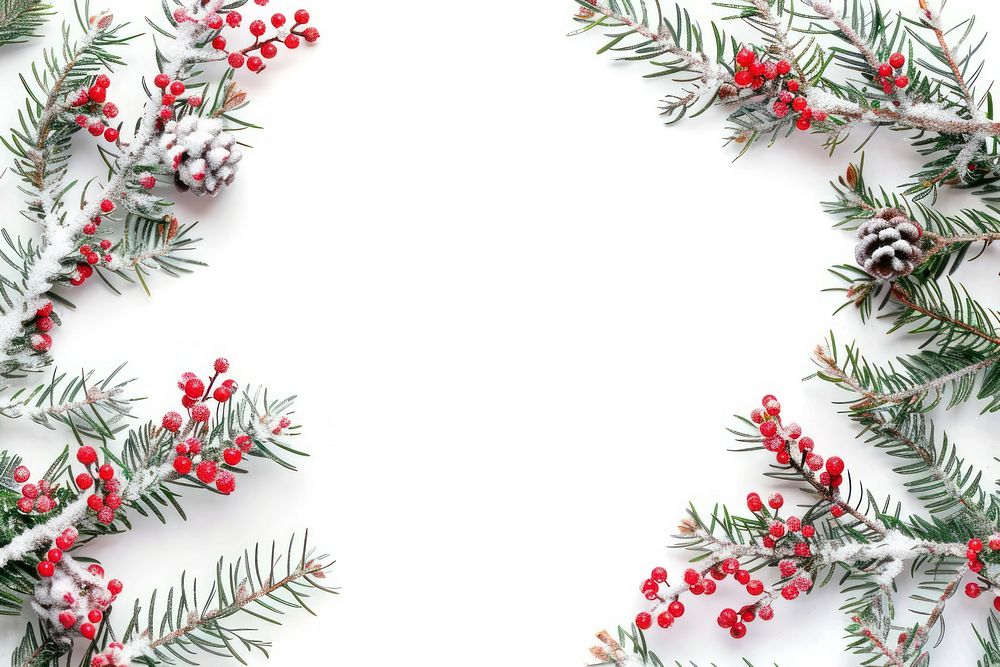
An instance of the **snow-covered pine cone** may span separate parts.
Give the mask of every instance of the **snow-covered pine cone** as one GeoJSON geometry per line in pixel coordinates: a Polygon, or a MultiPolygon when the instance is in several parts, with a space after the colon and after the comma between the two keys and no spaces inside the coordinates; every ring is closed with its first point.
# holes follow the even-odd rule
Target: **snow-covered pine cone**
{"type": "Polygon", "coordinates": [[[920,226],[908,218],[905,212],[898,208],[884,208],[858,228],[859,241],[855,249],[857,263],[873,276],[885,280],[892,280],[909,274],[922,262],[924,255],[920,240],[923,232],[920,226]]]}
{"type": "Polygon", "coordinates": [[[190,115],[180,120],[167,123],[160,141],[161,157],[165,165],[175,171],[175,183],[181,191],[189,190],[198,196],[207,195],[216,196],[225,185],[230,185],[235,177],[242,154],[236,146],[235,136],[225,131],[223,122],[219,119],[190,115]]]}

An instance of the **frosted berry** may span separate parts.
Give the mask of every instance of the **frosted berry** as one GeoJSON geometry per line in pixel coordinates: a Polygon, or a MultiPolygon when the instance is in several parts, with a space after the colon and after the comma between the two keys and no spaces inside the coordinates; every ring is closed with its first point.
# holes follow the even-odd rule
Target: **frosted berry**
{"type": "Polygon", "coordinates": [[[219,14],[215,14],[210,16],[206,22],[209,28],[213,30],[218,30],[222,28],[224,24],[224,19],[219,14]]]}
{"type": "Polygon", "coordinates": [[[683,604],[680,601],[676,600],[669,604],[667,610],[670,614],[672,616],[676,618],[680,617],[684,614],[685,608],[683,604]]]}
{"type": "Polygon", "coordinates": [[[71,612],[67,610],[60,613],[58,617],[59,622],[63,627],[68,629],[73,627],[76,624],[77,620],[76,616],[71,612]]]}
{"type": "Polygon", "coordinates": [[[750,574],[748,570],[739,569],[734,573],[734,578],[742,585],[746,585],[750,580],[750,574]]]}
{"type": "Polygon", "coordinates": [[[207,422],[211,416],[211,410],[203,403],[199,403],[191,407],[191,419],[196,422],[207,422]]]}
{"type": "Polygon", "coordinates": [[[162,73],[154,76],[154,85],[158,88],[165,89],[170,83],[170,77],[167,75],[162,73]]]}
{"type": "Polygon", "coordinates": [[[783,598],[787,600],[793,600],[798,597],[800,591],[795,585],[789,584],[782,588],[781,593],[783,598]]]}
{"type": "Polygon", "coordinates": [[[763,606],[758,609],[758,617],[764,621],[768,621],[772,619],[774,615],[773,608],[769,606],[763,606]]]}
{"type": "Polygon", "coordinates": [[[266,26],[263,21],[259,20],[255,20],[249,25],[249,30],[252,35],[256,37],[262,36],[266,31],[266,26]]]}
{"type": "Polygon", "coordinates": [[[114,510],[118,509],[122,503],[122,499],[116,492],[110,492],[105,495],[104,500],[105,505],[110,508],[114,510]]]}
{"type": "Polygon", "coordinates": [[[760,408],[756,408],[750,412],[750,417],[752,422],[759,425],[764,421],[764,411],[760,408]]]}
{"type": "Polygon", "coordinates": [[[777,424],[773,421],[766,421],[761,424],[759,428],[761,435],[767,438],[773,437],[777,431],[777,424]]]}
{"type": "Polygon", "coordinates": [[[180,81],[175,81],[169,86],[170,93],[176,96],[182,95],[185,91],[186,87],[184,83],[180,81]]]}
{"type": "Polygon", "coordinates": [[[115,510],[109,507],[103,507],[97,514],[97,521],[105,525],[111,524],[114,520],[116,515],[115,510]]]}
{"type": "Polygon", "coordinates": [[[36,568],[39,575],[43,577],[52,577],[55,571],[55,567],[53,563],[47,560],[44,560],[39,562],[36,568]]]}
{"type": "Polygon", "coordinates": [[[785,534],[785,525],[779,522],[775,522],[770,525],[769,532],[772,537],[776,539],[783,537],[785,534]]]}
{"type": "Polygon", "coordinates": [[[171,411],[164,415],[162,422],[163,428],[171,432],[177,432],[180,428],[183,422],[181,415],[177,412],[171,411]]]}
{"type": "Polygon", "coordinates": [[[259,57],[255,56],[251,56],[247,61],[247,68],[252,72],[258,72],[262,70],[264,66],[263,60],[259,57]]]}
{"type": "Polygon", "coordinates": [[[832,476],[839,475],[844,471],[845,467],[843,460],[839,457],[833,456],[826,460],[826,469],[830,474],[832,476]]]}
{"type": "Polygon", "coordinates": [[[906,75],[901,75],[895,79],[894,83],[895,83],[896,87],[901,88],[906,88],[909,84],[909,79],[906,75]]]}
{"type": "Polygon", "coordinates": [[[751,66],[756,60],[756,55],[752,49],[742,48],[737,54],[736,61],[740,66],[747,67],[751,66]]]}
{"type": "Polygon", "coordinates": [[[746,588],[748,593],[755,596],[759,595],[763,592],[764,588],[763,583],[759,580],[755,580],[748,581],[746,588]]]}
{"type": "Polygon", "coordinates": [[[969,582],[965,588],[965,594],[970,598],[974,599],[979,597],[983,589],[977,584],[973,582],[969,582]]]}
{"type": "Polygon", "coordinates": [[[219,492],[227,495],[231,493],[235,490],[235,476],[231,473],[227,471],[223,471],[218,474],[216,481],[216,486],[219,492]]]}
{"type": "Polygon", "coordinates": [[[973,552],[977,553],[981,551],[983,547],[982,541],[978,538],[973,538],[968,541],[968,549],[973,552]]]}
{"type": "Polygon", "coordinates": [[[53,311],[53,305],[51,302],[47,302],[36,310],[36,317],[47,317],[51,315],[53,311]]]}
{"type": "Polygon", "coordinates": [[[683,577],[684,581],[689,585],[692,585],[698,582],[700,578],[700,576],[696,570],[689,568],[685,570],[683,577]]]}
{"type": "Polygon", "coordinates": [[[227,43],[226,39],[222,35],[215,37],[212,41],[212,46],[217,50],[225,50],[227,43]]]}
{"type": "Polygon", "coordinates": [[[47,560],[53,563],[57,563],[62,560],[63,554],[61,550],[57,548],[53,548],[48,551],[46,555],[47,560]]]}
{"type": "Polygon", "coordinates": [[[21,497],[16,504],[20,511],[26,513],[30,513],[34,508],[34,501],[30,498],[25,497],[21,497]]]}
{"type": "Polygon", "coordinates": [[[122,581],[121,583],[118,579],[113,579],[108,582],[107,588],[112,595],[116,595],[120,594],[123,589],[122,581]]]}
{"type": "Polygon", "coordinates": [[[667,612],[661,612],[657,617],[657,624],[662,628],[668,628],[672,625],[674,621],[674,617],[667,612]]]}
{"type": "Polygon", "coordinates": [[[102,110],[103,115],[107,118],[112,119],[118,115],[119,111],[118,106],[111,102],[108,102],[103,105],[102,110]]]}
{"type": "Polygon", "coordinates": [[[199,480],[206,484],[208,484],[214,481],[217,475],[217,466],[214,461],[206,460],[198,463],[196,470],[196,474],[199,480]]]}
{"type": "Polygon", "coordinates": [[[838,518],[844,515],[845,511],[843,507],[839,505],[833,505],[830,510],[832,515],[836,518],[838,518]]]}
{"type": "Polygon", "coordinates": [[[243,434],[235,437],[234,443],[239,449],[245,453],[250,451],[252,447],[252,438],[247,435],[243,434]]]}
{"type": "Polygon", "coordinates": [[[105,481],[109,480],[113,478],[115,473],[114,469],[110,464],[105,464],[100,467],[98,473],[100,478],[105,481]]]}
{"type": "Polygon", "coordinates": [[[889,64],[894,68],[898,69],[902,67],[905,63],[906,59],[902,53],[896,52],[890,56],[889,60],[889,64]]]}
{"type": "Polygon", "coordinates": [[[88,497],[87,502],[89,508],[94,511],[99,511],[104,508],[103,500],[101,496],[96,494],[93,494],[88,497]]]}
{"type": "Polygon", "coordinates": [[[812,538],[815,534],[815,528],[811,525],[804,525],[801,529],[801,533],[803,537],[808,538],[812,538]]]}
{"type": "Polygon", "coordinates": [[[286,23],[286,19],[284,15],[280,13],[275,13],[270,20],[271,24],[276,28],[280,28],[286,23]]]}
{"type": "Polygon", "coordinates": [[[82,446],[77,452],[77,460],[84,465],[90,465],[97,461],[97,454],[95,449],[90,446],[82,446]]]}
{"type": "Polygon", "coordinates": [[[798,81],[794,79],[791,79],[786,82],[787,89],[791,92],[794,93],[798,91],[800,87],[800,85],[798,81]]]}
{"type": "Polygon", "coordinates": [[[230,67],[237,69],[242,67],[245,59],[242,53],[234,52],[229,54],[227,61],[230,67]]]}
{"type": "Polygon", "coordinates": [[[266,59],[270,59],[274,58],[278,54],[278,50],[274,43],[269,42],[263,45],[260,50],[261,55],[266,59]]]}
{"type": "MultiPolygon", "coordinates": [[[[223,457],[226,463],[231,466],[236,466],[241,462],[242,456],[242,452],[236,448],[227,448],[223,453],[223,457]]],[[[666,574],[664,569],[664,582],[666,574]]]]}
{"type": "Polygon", "coordinates": [[[105,199],[101,201],[99,206],[101,211],[105,213],[109,213],[114,210],[114,205],[112,201],[108,199],[105,199]]]}
{"type": "Polygon", "coordinates": [[[738,618],[736,611],[730,608],[726,608],[721,611],[717,619],[718,625],[723,628],[730,628],[737,622],[738,618]]]}
{"type": "Polygon", "coordinates": [[[293,34],[289,34],[284,41],[285,46],[289,49],[294,49],[298,48],[300,44],[300,40],[298,36],[293,34]]]}
{"type": "Polygon", "coordinates": [[[230,367],[230,362],[225,358],[221,357],[214,360],[213,367],[216,373],[224,373],[228,371],[230,367]]]}
{"type": "Polygon", "coordinates": [[[736,72],[734,76],[734,81],[737,85],[741,87],[745,87],[749,86],[752,82],[752,76],[748,70],[741,70],[736,72]]]}
{"type": "Polygon", "coordinates": [[[199,378],[193,377],[195,378],[188,379],[184,386],[185,395],[193,399],[199,399],[204,392],[205,388],[204,384],[199,378]]]}
{"type": "Polygon", "coordinates": [[[640,591],[647,599],[652,600],[656,599],[659,588],[659,585],[651,579],[648,579],[643,582],[640,591]]]}
{"type": "Polygon", "coordinates": [[[651,627],[652,623],[652,619],[650,614],[646,612],[641,612],[636,615],[635,619],[635,623],[638,628],[642,630],[647,630],[651,627]]]}
{"type": "Polygon", "coordinates": [[[748,509],[752,512],[758,512],[763,508],[763,504],[760,497],[758,493],[750,493],[747,497],[747,505],[748,509]]]}
{"type": "Polygon", "coordinates": [[[303,33],[304,39],[309,43],[314,43],[319,39],[320,35],[319,31],[315,28],[307,28],[303,33]]]}
{"type": "Polygon", "coordinates": [[[298,9],[294,14],[294,19],[297,24],[303,24],[308,23],[310,19],[310,15],[308,11],[303,9],[298,9]]]}
{"type": "Polygon", "coordinates": [[[20,465],[15,468],[13,472],[13,478],[15,482],[20,483],[26,482],[30,477],[30,471],[26,466],[20,465]]]}
{"type": "Polygon", "coordinates": [[[771,508],[776,510],[780,509],[783,505],[783,496],[779,493],[775,493],[770,496],[768,500],[768,504],[771,508]]]}

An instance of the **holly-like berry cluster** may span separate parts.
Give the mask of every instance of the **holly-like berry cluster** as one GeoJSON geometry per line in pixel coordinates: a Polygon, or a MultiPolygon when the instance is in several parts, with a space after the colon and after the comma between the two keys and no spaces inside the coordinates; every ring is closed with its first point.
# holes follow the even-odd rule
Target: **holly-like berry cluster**
{"type": "MultiPolygon", "coordinates": [[[[309,43],[316,42],[319,38],[319,31],[314,27],[305,27],[310,20],[309,11],[300,8],[293,13],[294,24],[287,28],[288,20],[284,14],[273,13],[269,21],[275,32],[274,36],[263,38],[268,31],[268,25],[262,20],[254,20],[248,24],[248,30],[255,42],[238,50],[229,50],[228,40],[220,34],[213,39],[212,44],[215,49],[227,54],[227,63],[234,69],[240,69],[245,65],[250,72],[259,73],[266,69],[266,61],[274,58],[279,54],[278,43],[291,50],[298,48],[303,40],[309,43]]],[[[232,11],[225,14],[225,25],[234,30],[242,26],[243,18],[239,12],[232,11]]],[[[258,2],[262,6],[267,4],[258,2]]]]}
{"type": "Polygon", "coordinates": [[[910,83],[909,78],[902,70],[906,62],[905,56],[901,53],[896,52],[891,55],[887,62],[882,63],[878,66],[877,73],[874,77],[874,82],[878,85],[882,87],[884,93],[888,95],[893,93],[898,89],[905,89],[910,83]]]}
{"type": "Polygon", "coordinates": [[[104,619],[106,611],[114,602],[123,589],[123,585],[118,579],[111,579],[104,585],[105,571],[101,565],[94,563],[87,566],[85,574],[66,552],[72,547],[79,533],[73,528],[67,528],[56,540],[54,546],[47,551],[45,558],[37,565],[39,576],[50,580],[58,576],[61,580],[58,585],[51,585],[51,593],[58,597],[50,602],[64,608],[58,614],[57,619],[64,632],[75,628],[85,639],[94,639],[97,633],[97,627],[104,619]]]}
{"type": "MultiPolygon", "coordinates": [[[[184,105],[194,108],[200,107],[203,102],[202,97],[195,95],[183,96],[187,90],[185,82],[178,80],[172,80],[170,76],[164,73],[158,73],[153,80],[154,86],[160,90],[160,110],[158,116],[158,127],[162,130],[163,124],[175,117],[175,108],[184,105]]],[[[139,184],[146,189],[151,189],[155,184],[155,177],[145,172],[139,175],[139,184]],[[148,179],[153,178],[152,182],[148,179]]]]}
{"type": "MultiPolygon", "coordinates": [[[[775,453],[776,462],[782,466],[793,466],[804,476],[814,476],[817,482],[833,491],[843,484],[843,473],[846,467],[844,462],[839,456],[833,456],[826,460],[814,451],[815,443],[812,438],[802,436],[802,428],[796,422],[783,425],[780,417],[781,405],[773,395],[765,395],[762,400],[762,408],[755,408],[750,415],[751,421],[758,426],[761,435],[763,448],[775,453]],[[792,444],[797,450],[796,458],[793,462],[792,444]]],[[[841,517],[845,512],[844,507],[836,503],[831,506],[831,514],[835,517],[841,517]]]]}
{"type": "Polygon", "coordinates": [[[98,453],[92,446],[82,446],[77,452],[77,460],[88,468],[88,472],[80,473],[75,480],[78,487],[81,491],[86,491],[94,487],[94,491],[87,499],[88,508],[96,517],[98,522],[105,525],[109,525],[115,520],[117,510],[121,507],[123,500],[119,493],[121,489],[120,481],[116,477],[115,469],[109,462],[98,466],[98,453]]]}
{"type": "Polygon", "coordinates": [[[51,347],[53,342],[50,333],[53,329],[56,323],[52,316],[53,312],[53,306],[51,302],[46,302],[36,310],[35,316],[28,326],[29,336],[29,343],[35,352],[47,352],[51,347]]]}
{"type": "MultiPolygon", "coordinates": [[[[969,570],[977,574],[981,571],[987,562],[994,564],[1000,562],[1000,535],[993,535],[982,539],[975,537],[970,539],[967,544],[966,560],[969,570]]],[[[975,582],[968,582],[965,587],[965,595],[972,599],[978,598],[987,588],[975,582]]],[[[993,598],[993,606],[1000,613],[1000,595],[993,598]]]]}
{"type": "Polygon", "coordinates": [[[179,440],[174,447],[175,455],[172,465],[178,475],[188,475],[193,471],[198,480],[207,485],[214,483],[218,491],[228,495],[235,490],[235,477],[231,471],[220,465],[235,467],[241,462],[243,455],[251,450],[253,441],[248,435],[238,435],[230,446],[222,448],[205,448],[199,436],[199,426],[206,428],[205,423],[211,418],[211,410],[205,401],[214,400],[220,405],[229,401],[237,388],[236,382],[228,378],[217,387],[213,388],[220,375],[228,371],[230,366],[226,358],[218,358],[213,365],[213,374],[207,384],[193,373],[184,373],[177,385],[182,391],[182,404],[189,414],[187,426],[182,415],[174,411],[168,412],[164,417],[161,424],[164,430],[176,435],[179,440]]]}
{"type": "Polygon", "coordinates": [[[119,130],[106,124],[118,115],[118,108],[113,102],[107,101],[107,90],[111,83],[109,77],[105,74],[97,75],[89,88],[82,88],[72,94],[70,105],[75,111],[74,121],[79,127],[84,128],[94,137],[103,137],[108,143],[116,143],[119,138],[119,130]]]}
{"type": "Polygon", "coordinates": [[[85,243],[80,246],[79,251],[85,261],[89,265],[95,265],[103,262],[106,265],[110,264],[114,259],[113,255],[109,253],[113,243],[107,239],[102,239],[97,242],[96,246],[91,243],[85,243]]]}
{"type": "Polygon", "coordinates": [[[779,118],[785,118],[791,112],[797,112],[796,127],[804,131],[809,130],[813,122],[824,122],[827,118],[826,112],[811,110],[805,97],[797,95],[801,85],[798,79],[789,77],[792,65],[786,60],[779,60],[775,62],[760,60],[754,50],[744,47],[737,53],[736,60],[737,68],[733,78],[737,86],[757,90],[764,88],[769,82],[778,81],[778,95],[772,106],[773,113],[779,118]]]}
{"type": "Polygon", "coordinates": [[[127,667],[128,661],[121,655],[125,647],[121,642],[111,642],[106,649],[92,658],[90,663],[90,667],[127,667]]]}
{"type": "Polygon", "coordinates": [[[34,511],[40,514],[47,514],[58,506],[58,498],[54,495],[58,487],[43,479],[36,483],[27,483],[31,476],[30,470],[26,466],[20,465],[13,470],[13,478],[15,482],[24,484],[21,488],[21,495],[16,504],[19,511],[26,514],[34,511]]]}

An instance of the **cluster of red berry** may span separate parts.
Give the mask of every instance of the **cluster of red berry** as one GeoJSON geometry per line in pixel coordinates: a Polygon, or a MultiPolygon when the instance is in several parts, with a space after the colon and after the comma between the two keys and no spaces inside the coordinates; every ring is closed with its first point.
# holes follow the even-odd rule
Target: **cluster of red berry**
{"type": "MultiPolygon", "coordinates": [[[[59,614],[58,619],[64,629],[69,630],[75,627],[85,639],[92,639],[96,636],[97,628],[104,618],[105,613],[123,589],[123,585],[118,579],[111,579],[106,585],[107,595],[87,581],[81,581],[82,588],[76,596],[71,592],[64,592],[62,602],[69,606],[59,614]]],[[[48,559],[42,563],[52,562],[53,552],[58,552],[56,563],[63,559],[62,552],[71,546],[76,537],[76,531],[68,528],[57,541],[57,545],[61,540],[69,543],[65,548],[55,547],[48,552],[48,559]],[[71,530],[72,537],[66,538],[71,530]]],[[[105,570],[97,563],[87,566],[87,573],[92,577],[100,579],[105,578],[105,570]]],[[[52,570],[54,575],[54,564],[52,570]]]]}
{"type": "Polygon", "coordinates": [[[90,664],[91,667],[127,667],[127,660],[121,656],[125,646],[120,642],[111,642],[106,649],[92,658],[90,664]]]}
{"type": "Polygon", "coordinates": [[[51,302],[46,302],[36,310],[35,316],[32,322],[34,330],[29,337],[29,342],[33,350],[40,352],[46,352],[52,347],[52,338],[49,332],[54,328],[55,323],[51,316],[53,311],[53,306],[51,302]]]}
{"type": "MultiPolygon", "coordinates": [[[[175,445],[175,457],[172,465],[178,475],[189,475],[193,469],[196,477],[205,484],[214,484],[221,493],[228,494],[235,490],[235,476],[228,470],[219,468],[220,461],[229,466],[236,466],[241,462],[243,455],[252,449],[252,439],[246,435],[239,435],[233,442],[234,446],[220,450],[206,450],[198,437],[188,437],[175,445]]],[[[205,402],[210,397],[220,404],[227,403],[237,389],[237,383],[229,378],[212,390],[220,374],[227,372],[230,366],[226,358],[218,358],[213,365],[214,372],[207,385],[193,373],[183,373],[177,387],[182,390],[182,405],[187,409],[192,425],[197,425],[210,420],[211,411],[205,402]]],[[[176,434],[189,432],[184,428],[184,418],[178,413],[172,410],[163,417],[162,426],[166,431],[176,434]]]]}
{"type": "Polygon", "coordinates": [[[115,478],[116,471],[113,466],[107,463],[97,466],[98,458],[96,450],[89,446],[82,446],[77,452],[77,460],[88,468],[88,472],[77,474],[76,483],[81,491],[87,491],[97,483],[99,485],[87,499],[88,508],[96,514],[97,519],[101,524],[108,525],[114,521],[117,509],[121,506],[123,501],[119,493],[121,486],[119,480],[115,478]],[[89,472],[96,467],[96,475],[89,472]]]}
{"type": "Polygon", "coordinates": [[[790,63],[784,59],[776,62],[765,62],[758,59],[755,51],[748,48],[742,48],[737,54],[736,59],[737,67],[734,76],[734,80],[737,86],[744,88],[749,87],[755,90],[762,88],[767,81],[771,81],[788,75],[791,69],[790,63]]]}
{"type": "MultiPolygon", "coordinates": [[[[279,42],[289,49],[298,49],[302,39],[311,44],[319,39],[319,31],[314,27],[303,27],[311,20],[308,10],[300,9],[293,14],[294,22],[290,28],[286,27],[288,20],[282,13],[274,13],[270,18],[270,23],[276,31],[276,35],[262,40],[268,29],[264,21],[255,19],[248,25],[249,32],[254,38],[253,44],[238,50],[227,51],[228,40],[221,35],[216,36],[211,43],[216,50],[227,53],[227,62],[233,69],[239,69],[245,65],[251,72],[260,73],[267,67],[264,61],[277,57],[279,42]],[[259,50],[260,55],[247,55],[259,50]]],[[[230,28],[235,29],[241,26],[244,17],[238,12],[232,11],[225,14],[225,23],[230,28]]],[[[262,6],[268,3],[259,1],[256,3],[262,6]]],[[[218,27],[222,28],[221,19],[218,27]]]]}
{"type": "Polygon", "coordinates": [[[95,137],[103,136],[105,140],[114,144],[119,138],[119,129],[106,125],[104,121],[114,119],[118,114],[118,108],[114,103],[107,101],[107,89],[111,83],[109,77],[104,74],[99,74],[89,88],[82,88],[75,93],[71,101],[71,106],[79,111],[74,120],[79,127],[86,128],[91,135],[95,137]]]}
{"type": "MultiPolygon", "coordinates": [[[[69,274],[69,283],[74,286],[80,286],[95,273],[92,265],[99,263],[101,256],[96,257],[98,261],[90,262],[90,255],[93,251],[93,247],[86,253],[81,252],[84,256],[82,261],[77,263],[75,269],[69,274]]],[[[84,224],[81,231],[84,235],[93,236],[103,221],[101,214],[111,214],[117,208],[112,200],[105,198],[98,203],[99,213],[93,216],[88,222],[84,224]]],[[[109,244],[105,249],[104,242],[99,242],[99,247],[103,250],[111,249],[109,244]]],[[[105,262],[111,262],[110,254],[105,253],[105,262]]]]}
{"type": "MultiPolygon", "coordinates": [[[[161,106],[159,113],[159,123],[165,123],[173,118],[175,114],[175,105],[184,104],[194,108],[200,107],[204,100],[199,96],[182,97],[187,89],[183,81],[177,80],[172,80],[170,76],[164,73],[158,73],[153,80],[154,86],[162,91],[160,100],[161,106]]],[[[142,174],[140,178],[140,183],[144,188],[149,189],[155,185],[155,178],[150,182],[151,174],[142,174]]]]}
{"type": "MultiPolygon", "coordinates": [[[[767,450],[775,453],[776,462],[783,466],[796,465],[804,475],[807,469],[813,473],[819,472],[817,479],[819,483],[832,489],[837,489],[842,485],[845,463],[839,456],[833,456],[826,460],[814,451],[815,444],[812,438],[802,436],[802,428],[794,422],[783,426],[780,416],[781,405],[773,395],[765,395],[762,400],[762,408],[755,408],[750,415],[751,421],[759,427],[759,432],[763,438],[762,445],[767,450]],[[797,464],[792,463],[791,443],[795,443],[800,457],[797,464]]],[[[841,516],[846,512],[842,506],[836,504],[831,507],[831,512],[836,518],[841,516]]]]}
{"type": "Polygon", "coordinates": [[[34,511],[44,515],[50,512],[58,505],[58,499],[53,495],[58,487],[51,485],[49,481],[42,479],[37,484],[27,483],[31,476],[30,470],[26,466],[20,465],[13,470],[13,478],[15,482],[23,484],[21,491],[21,496],[16,503],[17,509],[24,513],[29,513],[34,511]]]}
{"type": "Polygon", "coordinates": [[[901,89],[906,88],[909,84],[909,78],[901,71],[905,64],[906,60],[904,54],[896,52],[889,57],[888,62],[880,64],[877,70],[877,74],[874,78],[875,83],[881,86],[886,95],[894,93],[896,89],[901,89]]]}
{"type": "MultiPolygon", "coordinates": [[[[973,538],[968,541],[966,554],[968,569],[974,573],[978,573],[984,568],[984,563],[982,559],[984,546],[988,547],[990,553],[1000,551],[1000,535],[994,535],[986,539],[986,542],[979,538],[973,538]]],[[[975,582],[969,582],[965,588],[965,594],[970,598],[974,599],[978,598],[985,589],[975,582]]],[[[996,596],[993,601],[994,608],[1000,612],[1000,596],[996,596]]]]}
{"type": "Polygon", "coordinates": [[[113,256],[108,252],[112,246],[112,242],[107,239],[101,239],[96,248],[90,243],[82,244],[78,250],[88,265],[94,265],[102,262],[109,263],[113,261],[113,256]],[[104,252],[103,257],[97,250],[104,252]]]}

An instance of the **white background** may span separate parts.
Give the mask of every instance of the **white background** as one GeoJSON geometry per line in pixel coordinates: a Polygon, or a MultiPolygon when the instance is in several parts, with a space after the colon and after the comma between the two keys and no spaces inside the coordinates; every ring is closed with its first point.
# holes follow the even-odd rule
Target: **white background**
{"type": "MultiPolygon", "coordinates": [[[[322,41],[279,60],[262,77],[241,77],[254,101],[246,117],[263,125],[233,187],[216,201],[183,204],[182,219],[202,219],[199,256],[212,265],[182,280],[154,277],[152,300],[135,288],[116,298],[95,281],[74,295],[80,306],[56,333],[54,352],[62,367],[109,369],[126,360],[144,401],[135,412],[145,420],[177,406],[174,382],[182,370],[204,371],[219,353],[231,358],[236,378],[299,394],[300,444],[314,453],[297,475],[259,464],[229,499],[186,493],[187,522],[138,521],[135,531],[87,549],[126,583],[126,599],[175,583],[182,569],[209,576],[217,556],[310,527],[313,541],[338,560],[329,580],[343,589],[340,597],[315,600],[318,618],[292,613],[282,629],[267,628],[273,664],[576,665],[585,662],[594,631],[629,621],[642,604],[638,584],[657,563],[679,574],[685,554],[665,549],[688,500],[707,511],[717,499],[740,507],[748,490],[766,491],[763,455],[727,454],[732,412],[747,413],[764,393],[774,392],[825,454],[838,453],[878,494],[901,492],[882,456],[866,450],[831,404],[832,387],[799,380],[811,372],[809,353],[832,327],[845,340],[858,335],[877,360],[889,353],[880,323],[862,330],[854,313],[829,316],[837,304],[827,266],[852,260],[852,242],[818,206],[852,156],[849,149],[827,160],[815,139],[801,134],[732,164],[719,113],[665,129],[655,111],[670,83],[640,79],[647,69],[595,56],[597,37],[566,38],[576,6],[567,1],[509,5],[447,1],[430,5],[390,2],[312,7],[322,41]]],[[[738,654],[768,664],[856,665],[842,650],[839,598],[830,590],[778,608],[775,622],[751,626],[748,638],[737,644],[714,625],[718,610],[738,598],[697,599],[672,631],[651,633],[660,657],[735,664],[738,654]]],[[[968,457],[990,468],[996,419],[979,418],[974,404],[942,420],[968,457]]],[[[981,622],[991,599],[955,598],[945,641],[951,664],[973,664],[976,653],[969,622],[981,622]]],[[[900,136],[886,136],[868,147],[870,181],[892,187],[918,163],[900,136]]],[[[67,442],[66,433],[7,423],[4,442],[39,469],[67,442]]],[[[149,35],[138,41],[109,93],[132,118],[139,77],[153,74],[149,35]]],[[[21,96],[16,76],[37,55],[38,43],[0,53],[0,87],[11,101],[21,96]]],[[[15,178],[0,180],[4,220],[17,228],[15,178]]],[[[0,619],[0,654],[20,638],[24,619],[0,619]]],[[[158,2],[109,2],[121,16],[156,15],[158,2]]],[[[81,136],[77,168],[85,177],[97,171],[95,149],[81,136]]],[[[962,274],[995,293],[995,275],[986,261],[962,274]]],[[[1000,10],[978,3],[980,25],[996,24],[1000,10]]],[[[955,0],[949,8],[956,21],[977,3],[955,0]]],[[[10,101],[1,109],[4,128],[17,121],[10,101]]],[[[896,336],[896,353],[916,345],[896,336]]],[[[275,0],[267,9],[295,10],[275,0]]]]}

